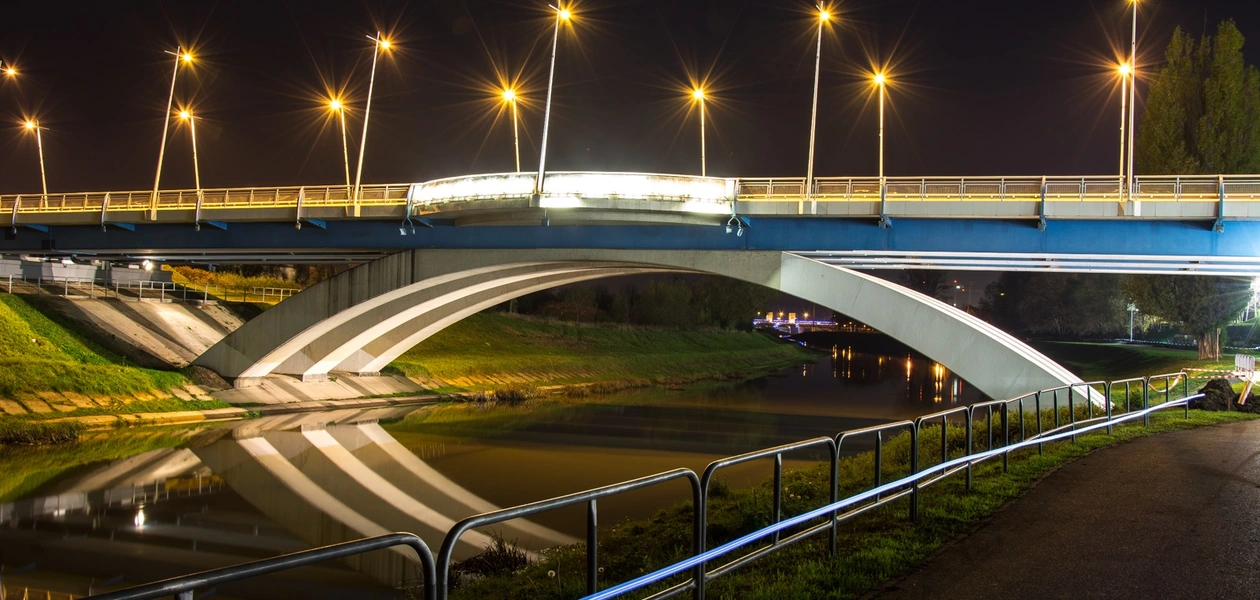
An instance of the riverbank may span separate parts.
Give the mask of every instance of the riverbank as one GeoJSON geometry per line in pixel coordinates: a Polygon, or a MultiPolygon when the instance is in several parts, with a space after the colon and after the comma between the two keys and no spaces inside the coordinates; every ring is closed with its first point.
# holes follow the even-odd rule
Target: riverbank
{"type": "MultiPolygon", "coordinates": [[[[601,324],[574,324],[487,312],[456,323],[400,357],[387,371],[409,377],[413,396],[485,392],[512,387],[578,386],[580,390],[593,385],[611,389],[657,384],[673,385],[708,379],[755,376],[815,358],[815,353],[763,334],[712,330],[688,331],[601,324]]],[[[126,349],[138,341],[95,329],[87,320],[66,316],[80,305],[70,300],[55,299],[66,307],[23,295],[0,295],[0,423],[5,424],[9,442],[22,439],[63,440],[63,431],[52,432],[38,422],[71,420],[92,428],[117,421],[123,424],[189,422],[221,416],[213,413],[256,406],[235,402],[230,390],[219,392],[212,385],[197,385],[198,373],[192,369],[154,369],[136,363],[126,349]]],[[[374,395],[364,390],[361,397],[309,403],[316,410],[358,405],[374,395]]],[[[109,318],[127,319],[119,310],[109,318]]]]}
{"type": "Polygon", "coordinates": [[[610,381],[647,380],[658,383],[685,382],[740,374],[747,378],[817,358],[819,354],[761,333],[712,330],[678,330],[600,323],[592,324],[561,322],[485,311],[470,317],[430,337],[395,360],[386,370],[414,378],[435,393],[474,391],[514,385],[563,385],[610,381]]]}

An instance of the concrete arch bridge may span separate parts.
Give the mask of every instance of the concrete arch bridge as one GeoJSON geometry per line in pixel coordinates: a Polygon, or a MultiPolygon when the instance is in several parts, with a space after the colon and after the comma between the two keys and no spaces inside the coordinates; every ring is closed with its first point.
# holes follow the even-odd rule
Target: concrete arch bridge
{"type": "Polygon", "coordinates": [[[333,371],[372,376],[408,349],[447,326],[481,310],[528,293],[575,282],[634,273],[681,272],[719,275],[766,286],[824,306],[870,325],[935,360],[992,397],[1002,398],[1081,381],[1066,369],[1010,335],[976,317],[934,299],[873,276],[797,254],[778,251],[649,250],[572,249],[488,250],[417,249],[399,252],[359,266],[305,290],[243,325],[200,356],[194,363],[213,370],[240,387],[247,387],[272,374],[294,375],[306,380],[322,380],[333,371]]]}

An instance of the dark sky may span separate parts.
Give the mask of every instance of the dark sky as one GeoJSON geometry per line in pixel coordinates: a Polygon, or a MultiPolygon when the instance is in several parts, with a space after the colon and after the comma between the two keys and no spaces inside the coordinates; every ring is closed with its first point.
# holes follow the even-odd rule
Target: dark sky
{"type": "MultiPolygon", "coordinates": [[[[407,2],[122,1],[6,3],[0,22],[0,57],[23,71],[19,81],[0,80],[0,134],[0,192],[39,190],[34,142],[16,125],[24,114],[38,114],[43,124],[50,190],[145,189],[151,187],[172,63],[163,50],[190,43],[199,57],[195,68],[180,73],[176,103],[194,103],[204,187],[339,183],[343,178],[339,132],[318,100],[327,85],[348,90],[353,161],[372,50],[365,35],[382,28],[398,47],[379,67],[364,172],[365,182],[405,182],[513,168],[510,116],[499,116],[491,91],[497,71],[521,78],[523,169],[535,169],[552,20],[543,0],[438,0],[407,2]]],[[[893,64],[886,161],[888,175],[1109,174],[1116,168],[1119,105],[1110,65],[1128,38],[1125,0],[962,1],[849,0],[835,6],[839,19],[825,35],[816,173],[821,176],[876,173],[876,111],[863,74],[875,60],[893,64]]],[[[576,20],[560,39],[549,168],[699,173],[697,122],[684,97],[688,72],[710,73],[709,173],[722,176],[804,175],[814,50],[811,4],[792,0],[586,0],[574,6],[576,20]]],[[[1143,0],[1139,30],[1143,57],[1157,61],[1175,25],[1196,34],[1231,16],[1250,40],[1248,61],[1260,64],[1260,1],[1143,0]]],[[[192,187],[192,171],[187,130],[172,128],[162,187],[192,187]]]]}

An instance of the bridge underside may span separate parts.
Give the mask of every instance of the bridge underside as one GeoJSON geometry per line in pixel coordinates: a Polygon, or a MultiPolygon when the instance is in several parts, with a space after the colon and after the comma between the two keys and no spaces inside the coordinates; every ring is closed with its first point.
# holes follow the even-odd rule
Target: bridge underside
{"type": "Polygon", "coordinates": [[[333,370],[373,374],[428,336],[477,311],[530,292],[579,281],[626,274],[671,271],[721,275],[769,287],[851,316],[897,339],[947,367],[991,397],[1001,398],[1080,381],[1070,372],[1014,338],[983,321],[943,303],[875,277],[808,258],[777,251],[604,250],[600,249],[538,249],[530,250],[411,250],[393,254],[346,272],[298,294],[262,314],[223,339],[195,361],[243,387],[273,372],[319,380],[333,370]]]}
{"type": "Polygon", "coordinates": [[[1053,220],[1041,231],[1034,221],[1019,219],[902,218],[883,230],[870,219],[827,217],[747,217],[729,233],[719,224],[615,224],[568,226],[582,209],[537,211],[532,225],[458,225],[456,221],[432,220],[432,227],[400,228],[397,221],[363,220],[329,222],[326,229],[309,226],[297,230],[292,223],[232,223],[225,229],[165,224],[136,224],[133,230],[78,226],[49,226],[45,232],[27,228],[3,229],[0,253],[88,259],[212,264],[321,262],[361,263],[403,250],[422,248],[485,249],[579,248],[687,250],[776,250],[803,253],[813,258],[857,269],[1042,270],[1089,272],[1137,272],[1260,275],[1260,221],[1229,221],[1222,233],[1213,232],[1210,223],[1166,220],[1053,220]]]}

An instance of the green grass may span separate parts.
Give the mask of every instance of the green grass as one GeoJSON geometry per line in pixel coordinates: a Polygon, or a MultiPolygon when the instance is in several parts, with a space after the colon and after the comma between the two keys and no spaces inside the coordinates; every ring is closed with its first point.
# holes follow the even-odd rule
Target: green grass
{"type": "Polygon", "coordinates": [[[814,354],[796,345],[780,342],[763,334],[709,330],[671,330],[603,324],[576,324],[524,318],[498,313],[481,313],[470,317],[432,336],[394,361],[389,367],[406,375],[439,379],[449,384],[443,391],[480,388],[502,376],[521,376],[552,384],[643,378],[652,379],[687,378],[778,368],[814,358],[814,354]]]}
{"type": "MultiPolygon", "coordinates": [[[[919,521],[907,519],[908,500],[900,500],[845,522],[838,530],[839,550],[835,557],[827,555],[825,533],[781,551],[708,584],[711,598],[852,598],[864,594],[885,581],[906,574],[947,543],[971,531],[1052,470],[1095,449],[1160,432],[1253,418],[1244,414],[1191,411],[1191,419],[1184,419],[1180,410],[1156,414],[1148,428],[1139,424],[1119,426],[1111,436],[1101,432],[1079,436],[1077,444],[1066,441],[1047,444],[1044,456],[1031,449],[1018,451],[1011,459],[1009,473],[1003,474],[999,458],[976,466],[973,490],[967,490],[961,473],[921,491],[919,521]]],[[[602,587],[638,576],[690,556],[692,510],[689,502],[667,509],[648,520],[616,524],[601,530],[600,555],[602,587]]],[[[452,596],[461,599],[499,598],[523,595],[541,599],[578,597],[584,590],[585,547],[580,544],[544,551],[542,560],[508,576],[488,577],[461,585],[452,596]]],[[[721,485],[709,503],[709,548],[769,524],[772,492],[769,482],[749,490],[730,490],[721,485]]],[[[829,485],[825,464],[815,468],[787,472],[784,478],[784,516],[796,515],[826,503],[829,485]]],[[[840,461],[840,497],[869,488],[873,469],[871,452],[840,461]]],[[[889,440],[884,447],[885,482],[907,474],[911,447],[906,435],[889,440]]],[[[926,429],[920,447],[922,465],[939,463],[939,427],[926,429]]],[[[949,428],[951,457],[957,456],[965,435],[962,427],[949,428]]],[[[717,561],[722,563],[744,552],[717,561]]]]}
{"type": "Polygon", "coordinates": [[[1227,369],[1233,367],[1233,354],[1224,354],[1220,361],[1200,361],[1196,350],[1154,347],[1113,343],[1051,342],[1034,342],[1033,346],[1050,358],[1063,365],[1086,381],[1113,380],[1162,373],[1175,372],[1185,368],[1208,369],[1227,369]]]}
{"type": "Polygon", "coordinates": [[[10,502],[27,494],[60,475],[76,468],[95,463],[121,459],[155,449],[175,447],[183,443],[193,429],[185,427],[148,428],[123,432],[98,433],[81,436],[78,443],[36,447],[14,446],[0,446],[0,502],[10,502]]]}
{"type": "Polygon", "coordinates": [[[133,393],[167,389],[187,383],[182,373],[136,367],[125,359],[97,345],[42,313],[19,295],[0,295],[0,398],[18,398],[47,391],[70,392],[95,396],[128,397],[133,393]]]}

